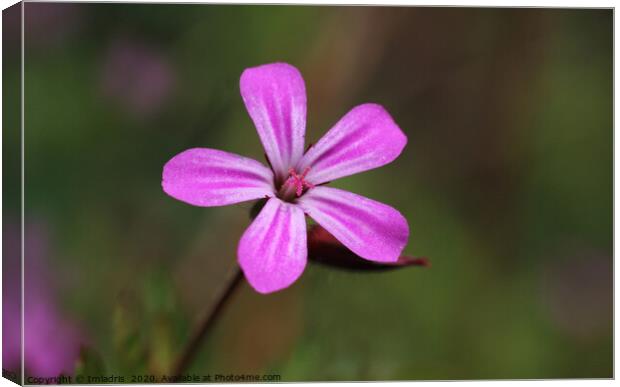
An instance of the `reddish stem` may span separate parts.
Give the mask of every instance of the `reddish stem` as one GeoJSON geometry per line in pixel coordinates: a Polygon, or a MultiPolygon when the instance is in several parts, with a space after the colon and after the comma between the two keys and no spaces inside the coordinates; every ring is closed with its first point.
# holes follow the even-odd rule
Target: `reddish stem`
{"type": "Polygon", "coordinates": [[[243,273],[237,266],[235,275],[221,295],[218,301],[214,306],[207,314],[204,320],[200,325],[180,357],[174,369],[174,376],[181,376],[191,364],[195,357],[202,343],[210,329],[214,325],[225,309],[235,291],[243,281],[243,273]]]}

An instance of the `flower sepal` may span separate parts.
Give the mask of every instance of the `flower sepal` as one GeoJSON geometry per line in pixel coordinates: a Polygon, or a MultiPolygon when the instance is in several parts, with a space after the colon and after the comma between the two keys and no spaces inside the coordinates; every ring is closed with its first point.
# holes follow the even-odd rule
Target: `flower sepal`
{"type": "Polygon", "coordinates": [[[368,272],[392,270],[413,266],[430,267],[430,261],[425,257],[412,257],[401,255],[397,261],[388,263],[371,261],[362,258],[350,250],[336,239],[332,234],[319,225],[313,225],[308,228],[308,261],[344,270],[368,272]]]}

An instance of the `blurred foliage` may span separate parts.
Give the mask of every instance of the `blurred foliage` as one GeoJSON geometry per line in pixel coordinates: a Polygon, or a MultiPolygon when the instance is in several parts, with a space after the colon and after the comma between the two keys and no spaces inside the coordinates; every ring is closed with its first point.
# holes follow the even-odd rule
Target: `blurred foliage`
{"type": "MultiPolygon", "coordinates": [[[[167,197],[160,188],[162,166],[170,157],[189,147],[217,148],[264,160],[260,143],[238,93],[238,79],[244,68],[275,61],[291,62],[303,72],[308,92],[308,141],[314,141],[354,105],[370,101],[384,104],[410,139],[401,157],[388,166],[332,184],[395,206],[408,218],[412,234],[405,254],[430,257],[432,268],[357,275],[310,264],[299,282],[284,292],[262,297],[245,285],[206,342],[190,371],[197,373],[278,373],[283,381],[326,380],[612,377],[612,37],[612,10],[178,5],[116,4],[26,4],[25,86],[26,214],[49,224],[54,242],[54,275],[63,288],[62,305],[89,336],[89,348],[79,360],[78,371],[101,369],[113,374],[168,373],[235,263],[236,242],[247,225],[252,202],[228,208],[194,208],[167,197]],[[117,41],[147,54],[112,70],[136,79],[116,94],[106,95],[104,74],[117,41]],[[127,97],[159,81],[143,71],[153,64],[171,76],[171,85],[148,111],[135,111],[127,97]],[[582,289],[588,298],[576,301],[570,289],[582,289]],[[578,270],[573,262],[585,262],[589,270],[578,270]]],[[[19,208],[5,208],[5,212],[19,214],[19,208]]],[[[19,67],[5,70],[17,76],[19,67]]]]}
{"type": "Polygon", "coordinates": [[[75,375],[105,375],[105,367],[101,358],[100,355],[90,348],[82,347],[80,351],[80,355],[76,363],[75,370],[75,375]]]}
{"type": "Polygon", "coordinates": [[[111,330],[114,354],[113,361],[114,369],[125,375],[147,374],[158,375],[171,374],[174,361],[174,356],[182,350],[183,344],[188,338],[188,328],[182,313],[179,309],[177,303],[178,298],[170,287],[170,279],[162,273],[152,273],[145,276],[144,280],[138,283],[139,288],[136,294],[125,292],[121,293],[111,317],[111,330]]]}

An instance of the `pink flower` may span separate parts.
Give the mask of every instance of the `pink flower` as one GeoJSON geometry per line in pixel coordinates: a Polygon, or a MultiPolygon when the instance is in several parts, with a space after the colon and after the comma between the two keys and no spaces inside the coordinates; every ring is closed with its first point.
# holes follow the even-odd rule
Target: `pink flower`
{"type": "MultiPolygon", "coordinates": [[[[79,357],[80,348],[85,338],[75,322],[62,312],[55,295],[53,283],[54,274],[47,262],[49,246],[45,229],[39,224],[27,224],[25,237],[24,278],[24,319],[23,324],[25,344],[23,349],[26,375],[45,378],[63,375],[72,375],[79,357]]],[[[20,230],[11,222],[5,229],[5,261],[3,265],[3,295],[2,318],[3,350],[2,349],[3,368],[15,374],[19,374],[21,369],[22,300],[20,230]]]]}
{"type": "Polygon", "coordinates": [[[147,118],[157,113],[169,99],[175,86],[175,75],[171,64],[163,54],[141,42],[128,39],[118,39],[112,43],[106,55],[102,69],[101,82],[102,92],[111,99],[116,101],[130,113],[137,117],[147,118]]]}
{"type": "Polygon", "coordinates": [[[189,204],[206,207],[227,205],[256,199],[269,198],[260,213],[243,235],[238,246],[238,261],[248,281],[260,293],[270,293],[287,287],[297,280],[304,270],[308,253],[305,214],[310,216],[353,252],[365,259],[378,262],[396,262],[407,242],[409,231],[406,219],[392,207],[346,191],[325,186],[330,181],[388,164],[400,154],[407,142],[407,138],[382,106],[374,104],[363,104],[352,109],[313,146],[304,153],[306,114],[306,92],[303,78],[295,67],[284,63],[274,63],[247,69],[243,72],[240,82],[241,95],[258,132],[271,168],[251,159],[223,151],[204,148],[189,149],[173,157],[164,167],[162,185],[166,194],[189,204]]]}

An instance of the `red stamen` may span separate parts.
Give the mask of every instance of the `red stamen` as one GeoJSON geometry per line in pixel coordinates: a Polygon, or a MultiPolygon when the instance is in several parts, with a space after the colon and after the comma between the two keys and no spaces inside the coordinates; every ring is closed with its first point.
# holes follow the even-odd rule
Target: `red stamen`
{"type": "Polygon", "coordinates": [[[310,171],[310,167],[307,167],[303,172],[301,176],[302,181],[306,176],[309,171],[310,171]]]}
{"type": "Polygon", "coordinates": [[[313,184],[305,180],[306,176],[310,170],[310,167],[307,167],[300,176],[293,168],[289,168],[289,177],[285,183],[285,184],[289,184],[295,188],[295,193],[297,197],[300,197],[302,194],[305,187],[307,189],[314,188],[313,184]]]}

